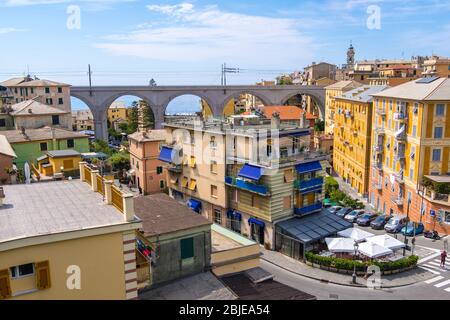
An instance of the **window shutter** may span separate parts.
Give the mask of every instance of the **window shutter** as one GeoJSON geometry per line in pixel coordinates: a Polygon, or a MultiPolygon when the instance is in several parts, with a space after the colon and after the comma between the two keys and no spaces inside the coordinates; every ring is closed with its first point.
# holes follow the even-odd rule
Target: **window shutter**
{"type": "Polygon", "coordinates": [[[0,299],[6,299],[10,297],[11,297],[12,293],[11,292],[10,282],[10,278],[8,269],[3,269],[5,270],[0,270],[0,299]]]}
{"type": "Polygon", "coordinates": [[[36,285],[39,290],[47,289],[51,287],[50,276],[49,263],[48,261],[44,261],[42,262],[38,262],[35,264],[36,274],[36,285]]]}

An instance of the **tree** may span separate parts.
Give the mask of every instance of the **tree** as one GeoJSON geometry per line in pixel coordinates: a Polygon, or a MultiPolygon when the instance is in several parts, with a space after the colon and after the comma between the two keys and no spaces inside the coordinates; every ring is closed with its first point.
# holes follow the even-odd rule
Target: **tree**
{"type": "Polygon", "coordinates": [[[142,123],[142,127],[145,128],[150,128],[148,129],[154,128],[154,121],[155,123],[153,112],[149,104],[142,100],[141,99],[139,109],[141,113],[142,123]]]}
{"type": "Polygon", "coordinates": [[[128,123],[120,123],[118,126],[121,132],[128,132],[128,123]]]}
{"type": "Polygon", "coordinates": [[[331,197],[331,193],[335,190],[339,189],[339,185],[337,181],[332,177],[328,176],[325,180],[325,189],[326,197],[329,198],[331,197]]]}
{"type": "Polygon", "coordinates": [[[122,172],[130,169],[130,157],[128,153],[124,152],[116,152],[108,160],[114,171],[119,171],[122,176],[122,172]]]}
{"type": "Polygon", "coordinates": [[[282,75],[276,78],[277,82],[277,85],[291,85],[293,84],[292,79],[289,75],[282,75]]]}
{"type": "Polygon", "coordinates": [[[115,129],[111,127],[111,128],[108,129],[108,135],[115,140],[121,139],[121,137],[122,137],[120,133],[115,130],[115,129]]]}
{"type": "Polygon", "coordinates": [[[314,127],[314,130],[317,132],[323,132],[325,128],[325,123],[324,121],[319,119],[320,120],[316,120],[314,127]]]}
{"type": "Polygon", "coordinates": [[[138,102],[136,101],[134,101],[131,108],[129,108],[128,122],[127,133],[130,134],[131,134],[137,131],[138,127],[138,120],[139,116],[138,111],[138,102]]]}
{"type": "Polygon", "coordinates": [[[91,151],[96,152],[101,152],[106,154],[110,156],[111,155],[114,153],[114,150],[110,148],[106,142],[102,140],[98,139],[96,140],[94,140],[91,145],[91,151]]]}

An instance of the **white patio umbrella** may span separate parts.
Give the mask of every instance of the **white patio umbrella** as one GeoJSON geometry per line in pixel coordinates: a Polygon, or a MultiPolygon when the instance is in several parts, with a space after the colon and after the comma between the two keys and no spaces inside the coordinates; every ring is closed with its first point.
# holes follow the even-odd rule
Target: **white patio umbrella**
{"type": "Polygon", "coordinates": [[[379,245],[371,242],[365,242],[359,244],[359,248],[358,249],[359,253],[364,255],[370,258],[376,258],[385,256],[393,254],[392,250],[379,245]]]}
{"type": "Polygon", "coordinates": [[[355,241],[353,239],[347,238],[326,238],[325,241],[327,244],[329,251],[335,253],[353,253],[354,251],[354,245],[355,241]]]}
{"type": "Polygon", "coordinates": [[[30,167],[27,161],[24,165],[24,176],[26,184],[30,184],[31,182],[31,172],[30,167]]]}
{"type": "Polygon", "coordinates": [[[375,235],[371,233],[357,228],[348,228],[348,229],[341,231],[340,230],[337,234],[342,237],[349,238],[353,239],[354,241],[359,242],[363,241],[375,235]]]}
{"type": "Polygon", "coordinates": [[[378,235],[367,239],[367,242],[374,243],[380,246],[390,249],[394,251],[402,248],[406,245],[402,242],[389,235],[383,234],[385,235],[378,235]]]}

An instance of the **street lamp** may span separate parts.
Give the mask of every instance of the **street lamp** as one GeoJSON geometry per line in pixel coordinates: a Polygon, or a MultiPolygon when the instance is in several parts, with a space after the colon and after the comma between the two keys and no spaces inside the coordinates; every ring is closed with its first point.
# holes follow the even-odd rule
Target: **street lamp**
{"type": "Polygon", "coordinates": [[[355,240],[354,245],[354,257],[353,255],[354,267],[352,277],[352,283],[354,284],[358,283],[356,281],[357,274],[356,276],[356,258],[358,251],[359,245],[355,240]]]}
{"type": "MultiPolygon", "coordinates": [[[[412,199],[408,198],[407,205],[407,212],[405,228],[404,237],[404,243],[405,245],[403,249],[403,256],[407,255],[406,254],[406,247],[408,243],[407,235],[407,231],[409,222],[409,212],[410,208],[411,200],[412,199]]],[[[412,227],[414,228],[415,231],[415,227],[414,222],[412,227]]]]}

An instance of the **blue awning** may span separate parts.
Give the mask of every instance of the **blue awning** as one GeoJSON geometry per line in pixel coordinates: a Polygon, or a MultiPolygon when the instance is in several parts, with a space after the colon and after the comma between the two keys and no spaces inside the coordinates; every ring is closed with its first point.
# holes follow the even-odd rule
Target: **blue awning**
{"type": "Polygon", "coordinates": [[[193,211],[198,212],[199,212],[202,206],[201,202],[195,199],[190,199],[188,202],[189,209],[190,207],[193,211]]]}
{"type": "Polygon", "coordinates": [[[265,227],[265,223],[264,222],[259,220],[255,218],[250,218],[249,220],[248,218],[248,223],[251,224],[255,224],[263,228],[265,227]]]}
{"type": "Polygon", "coordinates": [[[238,174],[238,176],[249,179],[257,181],[260,179],[263,173],[263,168],[248,164],[245,164],[242,168],[238,174]]]}
{"type": "Polygon", "coordinates": [[[227,216],[229,219],[238,220],[236,221],[241,221],[242,218],[241,213],[238,212],[234,210],[228,210],[227,212],[227,216]]]}
{"type": "Polygon", "coordinates": [[[158,158],[160,160],[164,162],[166,162],[171,163],[173,160],[173,148],[165,147],[163,146],[161,149],[160,154],[158,158]]]}
{"type": "Polygon", "coordinates": [[[313,162],[305,163],[296,165],[296,168],[297,172],[301,174],[306,173],[322,170],[322,167],[319,161],[315,161],[313,162]]]}

